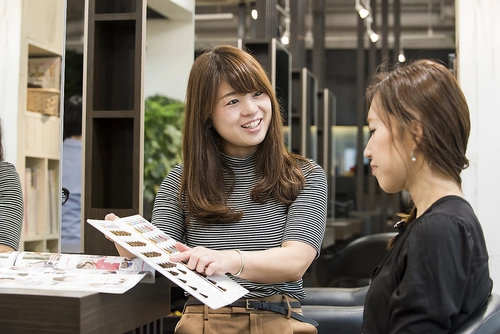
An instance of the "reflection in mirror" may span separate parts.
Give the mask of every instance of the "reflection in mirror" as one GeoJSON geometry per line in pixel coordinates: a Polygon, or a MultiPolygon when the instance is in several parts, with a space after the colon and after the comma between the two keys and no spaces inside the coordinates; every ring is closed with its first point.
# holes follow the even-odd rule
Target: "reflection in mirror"
{"type": "Polygon", "coordinates": [[[62,116],[63,135],[62,154],[61,152],[62,187],[67,188],[70,194],[66,203],[62,206],[61,223],[61,252],[68,253],[81,253],[81,207],[82,171],[81,165],[82,157],[82,90],[83,72],[83,41],[85,0],[67,0],[65,65],[64,94],[65,99],[64,112],[62,116]]]}
{"type": "Polygon", "coordinates": [[[62,207],[61,232],[61,250],[66,253],[78,253],[80,250],[81,228],[81,221],[82,157],[82,98],[80,94],[76,94],[67,97],[64,105],[63,134],[62,165],[62,187],[68,190],[69,196],[66,202],[62,207]]]}

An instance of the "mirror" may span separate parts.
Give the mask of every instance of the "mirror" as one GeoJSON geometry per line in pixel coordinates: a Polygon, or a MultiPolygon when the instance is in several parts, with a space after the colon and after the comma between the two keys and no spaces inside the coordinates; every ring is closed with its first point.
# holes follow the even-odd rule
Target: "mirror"
{"type": "Polygon", "coordinates": [[[67,0],[66,11],[66,37],[64,89],[64,110],[61,118],[62,130],[61,175],[61,185],[69,191],[69,197],[66,203],[62,205],[61,218],[60,251],[66,253],[81,253],[81,226],[82,154],[82,101],[81,97],[83,93],[83,41],[85,0],[67,0]]]}
{"type": "MultiPolygon", "coordinates": [[[[194,2],[181,2],[170,0],[155,0],[131,1],[115,0],[115,4],[119,5],[126,4],[142,5],[147,2],[147,20],[141,24],[148,27],[145,32],[147,48],[143,61],[143,100],[156,95],[164,96],[174,100],[183,101],[189,73],[194,57],[194,37],[193,28],[194,2]]],[[[68,0],[66,62],[67,72],[66,76],[67,80],[65,89],[67,98],[75,91],[69,92],[69,84],[77,78],[81,77],[84,68],[78,69],[78,73],[73,73],[72,64],[81,60],[83,51],[83,39],[85,7],[89,1],[77,0],[68,0]],[[74,58],[75,52],[78,57],[74,58]]],[[[62,251],[71,250],[66,247],[66,243],[62,242],[61,247],[62,251]]],[[[79,251],[83,251],[84,240],[80,240],[80,246],[79,251]]],[[[100,122],[105,126],[108,122],[100,122]]],[[[66,172],[64,166],[62,173],[66,172]]],[[[108,207],[104,205],[101,209],[108,207]]],[[[105,3],[100,0],[98,3],[105,3]]]]}

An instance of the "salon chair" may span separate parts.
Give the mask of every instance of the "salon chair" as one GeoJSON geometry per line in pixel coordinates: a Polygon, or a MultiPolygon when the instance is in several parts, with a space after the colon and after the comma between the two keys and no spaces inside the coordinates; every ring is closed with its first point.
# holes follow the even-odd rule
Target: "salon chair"
{"type": "Polygon", "coordinates": [[[369,286],[368,285],[363,287],[349,288],[327,287],[305,287],[306,297],[301,300],[301,305],[345,306],[363,306],[369,286]]]}
{"type": "Polygon", "coordinates": [[[302,305],[302,311],[304,315],[315,320],[319,323],[318,330],[318,334],[360,334],[361,330],[363,313],[363,306],[336,306],[314,305],[302,305]]]}
{"type": "Polygon", "coordinates": [[[387,252],[387,241],[397,234],[394,232],[385,232],[361,237],[352,241],[337,252],[333,253],[322,253],[319,258],[313,262],[312,267],[317,287],[344,287],[348,288],[361,287],[369,285],[373,269],[380,264],[387,252]]]}
{"type": "Polygon", "coordinates": [[[363,310],[363,306],[368,288],[368,286],[355,288],[319,287],[313,287],[305,288],[306,292],[306,297],[301,300],[302,310],[305,315],[315,320],[319,323],[318,330],[318,334],[328,334],[337,333],[348,334],[353,333],[360,334],[361,330],[363,310]]]}
{"type": "Polygon", "coordinates": [[[453,334],[496,334],[500,333],[500,295],[493,293],[489,298],[487,304],[482,308],[475,313],[461,326],[453,334]]]}
{"type": "Polygon", "coordinates": [[[315,320],[319,323],[318,330],[318,334],[328,334],[337,333],[348,334],[353,333],[360,334],[361,330],[363,310],[363,306],[369,286],[353,288],[323,287],[305,287],[306,297],[301,300],[302,310],[305,316],[309,317],[315,320]]]}
{"type": "Polygon", "coordinates": [[[318,334],[333,334],[337,333],[348,334],[361,333],[363,306],[369,286],[372,270],[379,265],[387,252],[387,241],[397,233],[381,233],[361,237],[352,241],[336,253],[324,253],[312,263],[317,287],[306,287],[306,297],[301,301],[303,314],[319,322],[318,334]]]}
{"type": "MultiPolygon", "coordinates": [[[[327,300],[320,297],[316,300],[313,293],[314,298],[310,298],[317,303],[324,303],[317,305],[309,305],[307,299],[301,300],[303,314],[315,320],[319,323],[318,330],[318,334],[331,334],[336,333],[349,334],[354,333],[359,334],[361,331],[363,312],[363,306],[331,306],[326,304],[327,300]]],[[[493,293],[489,298],[487,304],[475,313],[463,324],[452,333],[456,334],[500,334],[500,295],[493,293]]],[[[357,293],[361,292],[364,288],[351,290],[358,290],[357,293]]],[[[334,290],[337,288],[323,288],[326,289],[334,290]]],[[[353,297],[349,300],[356,300],[353,297]]],[[[340,293],[347,293],[348,291],[341,292],[340,293]]],[[[317,290],[322,288],[313,288],[317,290]]],[[[345,301],[349,301],[348,297],[345,301]]]]}

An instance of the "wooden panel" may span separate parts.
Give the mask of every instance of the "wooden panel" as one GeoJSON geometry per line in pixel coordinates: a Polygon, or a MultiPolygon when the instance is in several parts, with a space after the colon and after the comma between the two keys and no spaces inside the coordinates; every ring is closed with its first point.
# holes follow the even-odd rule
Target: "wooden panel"
{"type": "Polygon", "coordinates": [[[59,159],[60,153],[60,121],[59,117],[43,115],[43,114],[27,111],[25,114],[26,133],[28,134],[26,141],[25,154],[31,156],[42,156],[51,157],[55,159],[59,159]]]}
{"type": "MultiPolygon", "coordinates": [[[[88,11],[88,39],[85,95],[86,99],[85,122],[85,161],[83,202],[84,206],[84,222],[88,219],[104,219],[106,214],[112,212],[120,216],[142,213],[142,199],[143,159],[142,154],[143,95],[142,91],[144,46],[143,36],[145,7],[145,0],[114,0],[104,1],[90,0],[88,11]]],[[[84,225],[84,252],[90,254],[116,254],[116,248],[97,231],[91,227],[84,225]]]]}
{"type": "MultiPolygon", "coordinates": [[[[4,333],[14,334],[19,333],[81,333],[124,333],[135,329],[167,316],[170,312],[170,282],[164,277],[157,277],[155,284],[140,283],[136,286],[123,294],[112,294],[81,292],[71,292],[36,290],[20,290],[0,289],[0,327],[4,333]]],[[[160,334],[157,330],[155,333],[160,334]]]]}
{"type": "Polygon", "coordinates": [[[96,14],[120,13],[135,13],[137,4],[136,0],[129,0],[111,1],[97,1],[96,3],[95,10],[96,14]]]}
{"type": "Polygon", "coordinates": [[[116,20],[114,21],[94,21],[95,25],[94,46],[95,51],[92,59],[94,64],[93,73],[94,80],[93,93],[93,110],[134,110],[134,92],[135,86],[134,75],[136,70],[141,70],[135,68],[135,52],[136,42],[135,38],[136,20],[116,20]]]}
{"type": "Polygon", "coordinates": [[[65,0],[42,1],[36,0],[24,0],[23,5],[23,21],[27,24],[26,36],[32,45],[33,44],[43,49],[49,50],[53,53],[61,55],[63,54],[64,26],[64,20],[65,0]]]}

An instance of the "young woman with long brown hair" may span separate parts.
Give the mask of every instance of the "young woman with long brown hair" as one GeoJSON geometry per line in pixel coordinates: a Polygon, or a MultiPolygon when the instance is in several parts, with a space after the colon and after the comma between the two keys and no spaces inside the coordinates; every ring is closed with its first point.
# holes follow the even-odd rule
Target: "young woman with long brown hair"
{"type": "Polygon", "coordinates": [[[325,172],[314,161],[289,152],[285,146],[281,110],[274,91],[266,73],[257,60],[248,53],[235,47],[220,45],[205,52],[196,59],[190,73],[186,95],[185,123],[183,133],[183,164],[177,166],[166,176],[159,189],[153,209],[152,223],[176,240],[179,252],[171,256],[170,260],[186,262],[189,268],[207,275],[215,273],[227,274],[250,292],[242,300],[216,311],[191,298],[187,303],[175,333],[317,333],[316,327],[302,315],[299,300],[305,297],[302,277],[320,250],[326,222],[327,190],[325,172]],[[273,310],[266,310],[256,305],[273,305],[273,310]],[[254,306],[245,307],[247,300],[254,306]]]}

